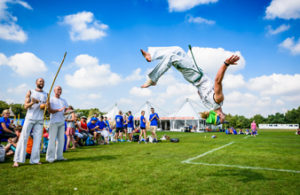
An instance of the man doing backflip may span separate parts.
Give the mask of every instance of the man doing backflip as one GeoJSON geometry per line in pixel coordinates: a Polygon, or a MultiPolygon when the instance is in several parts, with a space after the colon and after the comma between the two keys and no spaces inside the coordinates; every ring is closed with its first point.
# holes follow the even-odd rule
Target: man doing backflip
{"type": "Polygon", "coordinates": [[[215,78],[214,85],[211,81],[194,62],[192,58],[186,54],[186,52],[180,47],[175,46],[173,47],[149,47],[147,52],[141,49],[142,54],[149,63],[155,60],[160,60],[154,69],[148,74],[149,78],[144,85],[140,86],[143,88],[146,88],[150,86],[154,86],[162,75],[173,65],[177,70],[181,72],[185,79],[196,87],[198,88],[198,93],[203,103],[210,111],[205,112],[201,113],[201,117],[208,120],[206,121],[213,124],[218,124],[223,123],[225,119],[225,115],[222,110],[222,106],[224,98],[222,87],[222,81],[225,73],[229,65],[236,65],[236,62],[240,59],[239,56],[233,55],[225,60],[221,67],[219,69],[215,78]]]}

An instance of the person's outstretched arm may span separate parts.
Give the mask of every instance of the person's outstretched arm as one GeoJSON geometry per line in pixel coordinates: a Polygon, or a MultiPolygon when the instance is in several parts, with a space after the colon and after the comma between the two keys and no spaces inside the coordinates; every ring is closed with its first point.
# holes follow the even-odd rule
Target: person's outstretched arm
{"type": "Polygon", "coordinates": [[[220,68],[217,73],[216,77],[215,78],[214,88],[215,96],[214,96],[216,103],[221,103],[224,99],[224,97],[222,87],[222,83],[224,75],[229,65],[234,65],[238,64],[236,62],[240,59],[239,56],[235,55],[232,55],[230,58],[226,59],[224,63],[220,68]]]}

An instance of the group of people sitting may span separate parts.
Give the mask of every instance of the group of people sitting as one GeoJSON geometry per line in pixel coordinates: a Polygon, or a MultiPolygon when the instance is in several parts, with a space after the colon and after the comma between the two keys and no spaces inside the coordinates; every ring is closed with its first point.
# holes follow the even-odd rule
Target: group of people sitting
{"type": "MultiPolygon", "coordinates": [[[[72,106],[68,106],[65,113],[65,142],[64,151],[85,145],[87,146],[91,145],[108,144],[111,142],[132,142],[134,133],[139,133],[138,140],[134,139],[140,143],[143,141],[147,144],[146,121],[145,116],[145,111],[142,111],[138,127],[134,123],[134,118],[130,110],[123,115],[122,111],[119,111],[119,114],[115,116],[115,120],[109,122],[108,118],[96,113],[88,120],[87,116],[82,116],[79,118],[72,106]]],[[[9,156],[14,155],[25,119],[21,123],[20,125],[15,125],[12,120],[9,119],[10,113],[8,109],[3,111],[2,116],[0,119],[0,140],[7,142],[5,149],[6,155],[9,156]]],[[[44,126],[43,131],[43,142],[41,142],[42,153],[46,153],[49,140],[49,128],[44,126]]],[[[33,136],[30,132],[26,150],[26,158],[30,158],[32,148],[33,136]]],[[[153,108],[152,121],[150,117],[150,122],[156,121],[156,126],[159,118],[153,108]]],[[[152,132],[152,139],[154,143],[157,138],[156,133],[156,127],[152,132]]]]}

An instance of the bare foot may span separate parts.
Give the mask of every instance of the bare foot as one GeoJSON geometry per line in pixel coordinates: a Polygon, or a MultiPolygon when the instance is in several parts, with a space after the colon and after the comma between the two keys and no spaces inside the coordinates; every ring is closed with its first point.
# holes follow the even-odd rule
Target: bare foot
{"type": "Polygon", "coordinates": [[[13,166],[11,167],[19,167],[19,166],[18,162],[14,162],[13,166]]]}
{"type": "Polygon", "coordinates": [[[146,61],[151,62],[151,55],[147,52],[142,49],[140,49],[140,50],[142,54],[146,60],[146,61]]]}
{"type": "Polygon", "coordinates": [[[154,82],[150,79],[149,79],[140,87],[143,88],[147,88],[151,86],[155,86],[157,84],[154,82]]]}

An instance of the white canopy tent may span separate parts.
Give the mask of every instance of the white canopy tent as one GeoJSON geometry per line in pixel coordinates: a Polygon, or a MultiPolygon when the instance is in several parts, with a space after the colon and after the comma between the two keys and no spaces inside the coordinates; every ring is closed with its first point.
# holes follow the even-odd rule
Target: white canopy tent
{"type": "Polygon", "coordinates": [[[114,121],[116,115],[118,115],[120,110],[117,104],[117,103],[106,113],[108,114],[103,115],[109,119],[107,120],[114,121]]]}
{"type": "Polygon", "coordinates": [[[204,130],[206,125],[205,120],[203,120],[200,116],[199,112],[201,112],[205,111],[205,109],[197,104],[197,103],[192,102],[188,97],[176,113],[174,113],[169,116],[171,123],[171,131],[182,131],[186,129],[184,128],[189,128],[190,130],[199,131],[204,130]]]}

